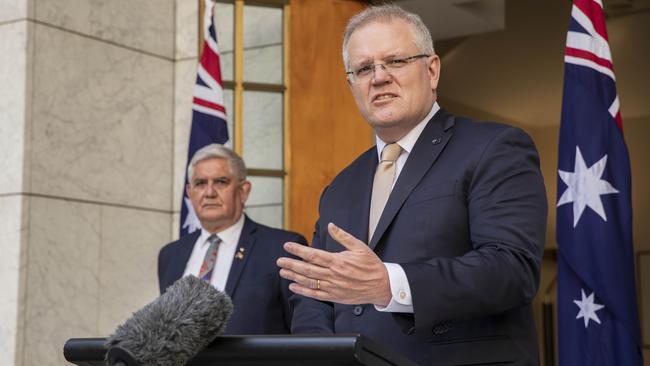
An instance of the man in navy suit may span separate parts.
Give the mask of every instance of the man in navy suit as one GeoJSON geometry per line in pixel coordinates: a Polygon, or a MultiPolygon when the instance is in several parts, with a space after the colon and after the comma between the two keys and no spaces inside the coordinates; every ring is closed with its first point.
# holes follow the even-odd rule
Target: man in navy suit
{"type": "Polygon", "coordinates": [[[204,279],[231,297],[234,305],[234,310],[224,334],[289,334],[292,312],[289,303],[288,281],[278,275],[276,261],[283,253],[282,244],[287,241],[294,241],[306,245],[306,240],[298,234],[265,226],[254,222],[243,214],[244,205],[251,189],[251,183],[246,180],[246,168],[242,159],[230,149],[218,144],[212,144],[198,150],[190,161],[187,177],[191,177],[186,189],[202,228],[162,248],[158,260],[158,274],[161,293],[175,281],[184,275],[194,275],[204,279]]]}
{"type": "Polygon", "coordinates": [[[294,306],[293,333],[360,333],[424,365],[538,364],[538,351],[531,304],[538,288],[547,212],[545,190],[536,149],[530,137],[520,129],[487,121],[480,123],[448,113],[436,103],[440,66],[429,32],[419,17],[392,4],[367,9],[349,20],[344,38],[343,57],[351,90],[359,110],[375,132],[377,145],[365,152],[340,173],[322,193],[312,248],[286,243],[285,250],[301,259],[279,258],[280,276],[290,280],[294,306]]]}

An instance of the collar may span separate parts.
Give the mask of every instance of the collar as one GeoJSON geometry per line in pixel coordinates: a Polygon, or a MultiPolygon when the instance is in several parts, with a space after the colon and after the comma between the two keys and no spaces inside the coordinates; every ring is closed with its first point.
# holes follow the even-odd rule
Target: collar
{"type": "MultiPolygon", "coordinates": [[[[245,216],[242,212],[242,214],[236,223],[229,227],[219,232],[215,233],[222,240],[222,244],[231,245],[236,245],[244,225],[245,220],[245,216]]],[[[201,234],[197,242],[203,246],[208,245],[207,239],[213,234],[201,227],[201,234]]]]}
{"type": "MultiPolygon", "coordinates": [[[[397,142],[402,149],[408,153],[410,153],[422,132],[435,113],[437,113],[440,109],[440,108],[436,100],[433,105],[432,108],[425,118],[421,121],[407,134],[401,139],[397,141],[397,142]]],[[[378,160],[381,160],[381,153],[383,149],[387,143],[382,140],[376,135],[376,145],[378,157],[378,160]]]]}

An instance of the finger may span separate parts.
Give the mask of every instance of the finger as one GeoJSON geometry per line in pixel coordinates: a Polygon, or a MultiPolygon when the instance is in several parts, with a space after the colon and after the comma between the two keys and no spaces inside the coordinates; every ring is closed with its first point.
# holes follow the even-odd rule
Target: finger
{"type": "Polygon", "coordinates": [[[368,249],[368,246],[360,240],[356,238],[352,235],[348,233],[334,224],[329,222],[328,227],[328,231],[330,235],[336,241],[342,245],[349,250],[353,250],[368,249]]]}
{"type": "Polygon", "coordinates": [[[319,290],[323,288],[324,281],[318,279],[310,278],[295,272],[285,269],[281,269],[279,273],[281,277],[294,282],[304,287],[319,290]]]}
{"type": "Polygon", "coordinates": [[[301,258],[307,262],[312,263],[318,265],[322,267],[329,267],[331,264],[333,259],[332,257],[332,253],[322,250],[313,248],[295,243],[288,242],[284,244],[284,249],[291,254],[292,254],[301,258]]]}
{"type": "Polygon", "coordinates": [[[277,260],[276,263],[280,268],[285,269],[310,278],[324,279],[328,279],[331,275],[331,271],[325,268],[312,264],[308,263],[295,259],[282,257],[277,260]]]}
{"type": "Polygon", "coordinates": [[[300,295],[323,301],[331,301],[331,297],[326,291],[313,289],[300,285],[296,283],[291,283],[288,288],[293,292],[300,295]]]}

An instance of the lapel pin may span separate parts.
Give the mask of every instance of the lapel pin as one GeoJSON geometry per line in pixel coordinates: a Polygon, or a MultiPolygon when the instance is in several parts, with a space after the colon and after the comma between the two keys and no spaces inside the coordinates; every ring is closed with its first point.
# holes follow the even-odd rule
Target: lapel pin
{"type": "Polygon", "coordinates": [[[235,255],[236,258],[242,260],[244,258],[244,254],[245,250],[243,247],[240,247],[238,252],[235,255]]]}
{"type": "Polygon", "coordinates": [[[437,137],[438,138],[434,138],[432,141],[432,142],[434,145],[439,144],[442,140],[441,138],[437,137]]]}

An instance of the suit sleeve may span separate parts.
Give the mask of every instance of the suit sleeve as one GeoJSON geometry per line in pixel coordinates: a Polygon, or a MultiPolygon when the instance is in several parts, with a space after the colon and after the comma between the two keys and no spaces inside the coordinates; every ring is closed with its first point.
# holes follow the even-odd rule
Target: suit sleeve
{"type": "Polygon", "coordinates": [[[164,291],[163,284],[163,279],[162,277],[165,270],[168,262],[167,247],[163,247],[160,251],[158,255],[157,268],[158,276],[159,288],[161,295],[164,291]]]}
{"type": "MultiPolygon", "coordinates": [[[[325,302],[306,297],[296,294],[292,294],[290,300],[291,305],[293,309],[293,315],[291,327],[291,334],[331,334],[335,332],[334,321],[334,308],[332,302],[325,302]]],[[[320,220],[316,223],[312,243],[312,247],[320,249],[325,249],[325,240],[320,228],[320,220]]],[[[327,190],[326,187],[321,196],[321,206],[327,190]]]]}
{"type": "MultiPolygon", "coordinates": [[[[291,330],[291,326],[293,315],[293,307],[290,301],[292,294],[289,288],[290,281],[279,276],[279,273],[278,275],[280,282],[280,286],[282,302],[284,317],[284,321],[287,329],[291,330]]],[[[289,241],[301,244],[306,245],[308,244],[305,238],[301,235],[292,233],[292,236],[287,237],[285,241],[289,241]]]]}
{"type": "Polygon", "coordinates": [[[518,128],[507,128],[498,133],[486,146],[469,178],[466,199],[472,250],[459,257],[443,258],[439,257],[420,263],[402,263],[412,291],[414,310],[415,333],[426,334],[437,324],[501,313],[530,303],[537,291],[540,274],[540,265],[545,236],[547,205],[544,183],[539,168],[539,158],[531,138],[518,128]]]}

